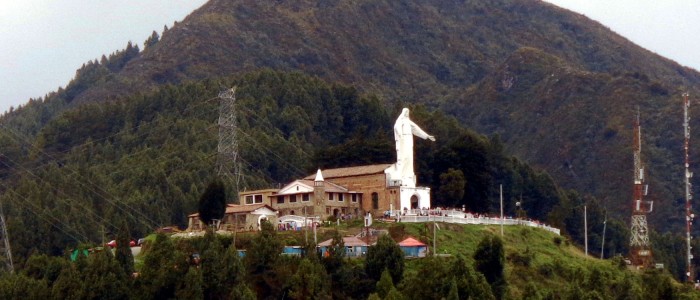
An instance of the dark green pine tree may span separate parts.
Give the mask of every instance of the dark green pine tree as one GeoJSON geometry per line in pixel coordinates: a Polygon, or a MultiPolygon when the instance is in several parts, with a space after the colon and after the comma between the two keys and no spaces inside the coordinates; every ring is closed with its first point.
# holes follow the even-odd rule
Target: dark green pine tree
{"type": "Polygon", "coordinates": [[[505,263],[505,257],[503,243],[500,237],[494,235],[490,235],[483,238],[478,245],[474,255],[475,265],[475,269],[482,273],[491,287],[491,289],[496,299],[502,299],[505,294],[507,286],[504,273],[505,263]]]}
{"type": "Polygon", "coordinates": [[[48,299],[51,295],[51,289],[47,286],[47,282],[44,280],[39,280],[20,274],[4,274],[0,279],[0,299],[48,299]]]}
{"type": "Polygon", "coordinates": [[[331,287],[330,280],[324,268],[319,261],[306,258],[303,258],[297,271],[292,277],[290,281],[290,289],[289,296],[293,299],[331,299],[331,287]]]}
{"type": "Polygon", "coordinates": [[[207,231],[206,235],[211,236],[209,245],[207,247],[203,252],[201,258],[201,266],[203,281],[203,291],[205,299],[226,299],[230,293],[232,285],[226,284],[226,265],[222,263],[224,260],[224,250],[219,240],[212,231],[207,231]]]}
{"type": "Polygon", "coordinates": [[[158,33],[154,30],[151,35],[144,43],[144,49],[146,49],[154,45],[159,41],[159,37],[158,33]]]}
{"type": "MultiPolygon", "coordinates": [[[[82,282],[80,277],[76,265],[69,265],[63,269],[61,273],[53,284],[51,291],[51,295],[53,299],[79,299],[86,298],[82,296],[82,282]]],[[[84,261],[84,258],[79,259],[84,261]]],[[[6,299],[12,299],[10,298],[3,298],[6,299]]]]}
{"type": "Polygon", "coordinates": [[[452,278],[450,285],[450,289],[448,294],[446,298],[444,299],[449,300],[457,300],[461,299],[459,297],[457,285],[455,278],[452,278]]]}
{"type": "Polygon", "coordinates": [[[80,271],[79,278],[81,278],[81,286],[84,299],[128,299],[131,285],[131,277],[124,273],[119,264],[110,251],[102,251],[94,254],[89,257],[87,266],[80,271]]]}
{"type": "Polygon", "coordinates": [[[258,297],[263,299],[269,296],[277,288],[269,284],[275,280],[274,269],[282,251],[282,245],[276,235],[276,231],[273,225],[268,221],[261,221],[261,230],[257,236],[252,240],[251,245],[247,250],[245,258],[245,263],[249,276],[249,281],[258,297]]]}
{"type": "Polygon", "coordinates": [[[221,219],[224,215],[226,206],[226,198],[225,185],[218,179],[216,179],[209,184],[200,198],[198,211],[200,215],[200,219],[206,224],[211,224],[213,220],[221,219]]]}
{"type": "Polygon", "coordinates": [[[394,287],[393,286],[387,295],[384,299],[385,300],[401,300],[405,299],[404,295],[398,290],[394,287]]]}
{"type": "Polygon", "coordinates": [[[117,237],[116,259],[119,264],[125,275],[130,277],[134,271],[134,260],[130,245],[130,235],[129,231],[128,226],[125,220],[122,220],[117,237]]]}
{"type": "Polygon", "coordinates": [[[465,193],[466,180],[463,172],[459,169],[449,168],[447,171],[439,175],[440,182],[440,186],[437,193],[442,203],[448,204],[452,206],[460,206],[465,193]]]}
{"type": "Polygon", "coordinates": [[[328,256],[323,258],[324,265],[328,273],[332,273],[339,269],[342,265],[344,259],[346,255],[344,242],[342,237],[338,230],[333,231],[333,236],[331,244],[327,251],[328,251],[328,256]]]}
{"type": "Polygon", "coordinates": [[[376,287],[376,293],[382,298],[386,298],[389,293],[391,289],[395,288],[393,282],[392,283],[392,278],[388,269],[384,269],[384,271],[382,272],[380,280],[377,282],[376,287]]]}
{"type": "Polygon", "coordinates": [[[233,244],[228,247],[230,248],[225,250],[223,262],[224,266],[225,284],[231,287],[240,284],[245,283],[245,267],[242,260],[233,244]]]}
{"type": "Polygon", "coordinates": [[[202,271],[198,268],[192,268],[188,269],[184,279],[179,284],[175,294],[178,299],[204,299],[202,271]]]}
{"type": "Polygon", "coordinates": [[[187,273],[189,269],[187,255],[176,250],[175,247],[169,237],[163,234],[158,234],[155,241],[151,246],[151,250],[145,255],[144,264],[137,280],[135,290],[139,291],[138,298],[149,299],[167,299],[174,298],[176,289],[187,273]]]}
{"type": "Polygon", "coordinates": [[[248,300],[256,300],[257,298],[254,292],[244,283],[239,283],[234,286],[230,295],[229,299],[248,300]]]}
{"type": "Polygon", "coordinates": [[[388,269],[391,275],[394,284],[400,282],[403,277],[404,265],[404,254],[396,242],[391,239],[388,235],[382,235],[374,246],[368,248],[365,264],[365,269],[368,277],[375,281],[379,280],[384,269],[388,269]]]}

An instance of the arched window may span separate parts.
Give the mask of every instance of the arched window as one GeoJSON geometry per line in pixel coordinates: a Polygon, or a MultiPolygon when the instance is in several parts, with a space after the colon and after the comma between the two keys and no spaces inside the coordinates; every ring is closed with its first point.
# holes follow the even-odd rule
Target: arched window
{"type": "Polygon", "coordinates": [[[379,207],[379,202],[378,193],[375,192],[371,194],[372,200],[372,208],[374,209],[378,209],[379,207]]]}

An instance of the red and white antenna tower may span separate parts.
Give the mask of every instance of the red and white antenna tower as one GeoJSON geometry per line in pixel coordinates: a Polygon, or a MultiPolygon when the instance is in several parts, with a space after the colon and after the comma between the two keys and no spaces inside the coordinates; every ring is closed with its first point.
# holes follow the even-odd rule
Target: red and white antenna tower
{"type": "Polygon", "coordinates": [[[638,111],[634,126],[633,150],[634,162],[634,178],[633,207],[631,223],[630,254],[631,263],[635,266],[643,268],[647,268],[651,266],[652,262],[652,253],[649,241],[649,232],[647,222],[647,214],[653,210],[653,201],[644,201],[644,196],[648,195],[648,186],[644,184],[644,169],[641,162],[641,131],[639,117],[639,109],[638,111]]]}
{"type": "Polygon", "coordinates": [[[688,282],[694,282],[694,273],[692,267],[692,260],[693,256],[691,252],[691,225],[694,215],[691,211],[692,187],[690,179],[693,175],[693,173],[689,171],[689,149],[690,131],[688,111],[690,103],[688,99],[689,93],[683,93],[684,105],[684,120],[683,124],[684,128],[685,174],[685,188],[686,210],[686,232],[687,254],[687,270],[686,274],[688,282]]]}

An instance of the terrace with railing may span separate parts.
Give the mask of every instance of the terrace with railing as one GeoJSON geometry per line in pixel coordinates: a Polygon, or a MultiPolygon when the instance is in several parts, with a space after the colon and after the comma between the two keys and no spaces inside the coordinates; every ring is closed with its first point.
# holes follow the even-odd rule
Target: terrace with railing
{"type": "Polygon", "coordinates": [[[560,235],[560,229],[552,227],[535,220],[521,219],[509,217],[502,218],[475,214],[455,209],[449,210],[427,209],[414,209],[412,210],[398,210],[392,211],[389,215],[390,218],[400,222],[414,223],[419,222],[442,222],[460,224],[506,225],[517,225],[541,228],[548,231],[560,235]]]}

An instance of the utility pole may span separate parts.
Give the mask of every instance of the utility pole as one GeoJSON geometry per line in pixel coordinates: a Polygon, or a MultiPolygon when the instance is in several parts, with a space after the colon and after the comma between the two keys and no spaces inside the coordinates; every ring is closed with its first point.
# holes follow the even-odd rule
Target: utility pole
{"type": "Polygon", "coordinates": [[[435,218],[433,223],[434,225],[433,231],[434,235],[433,239],[433,243],[434,257],[438,256],[437,255],[436,240],[436,232],[437,230],[435,218]]]}
{"type": "Polygon", "coordinates": [[[499,185],[500,189],[500,209],[501,227],[501,235],[503,238],[504,234],[504,222],[503,203],[503,199],[502,184],[499,185]]]}
{"type": "Polygon", "coordinates": [[[584,237],[585,243],[585,256],[588,257],[588,243],[587,224],[587,208],[585,204],[584,205],[584,231],[585,239],[584,237]]]}
{"type": "Polygon", "coordinates": [[[607,214],[607,209],[605,213],[604,225],[602,239],[601,250],[601,254],[600,259],[603,259],[604,257],[604,252],[605,234],[606,230],[607,214]]]}

